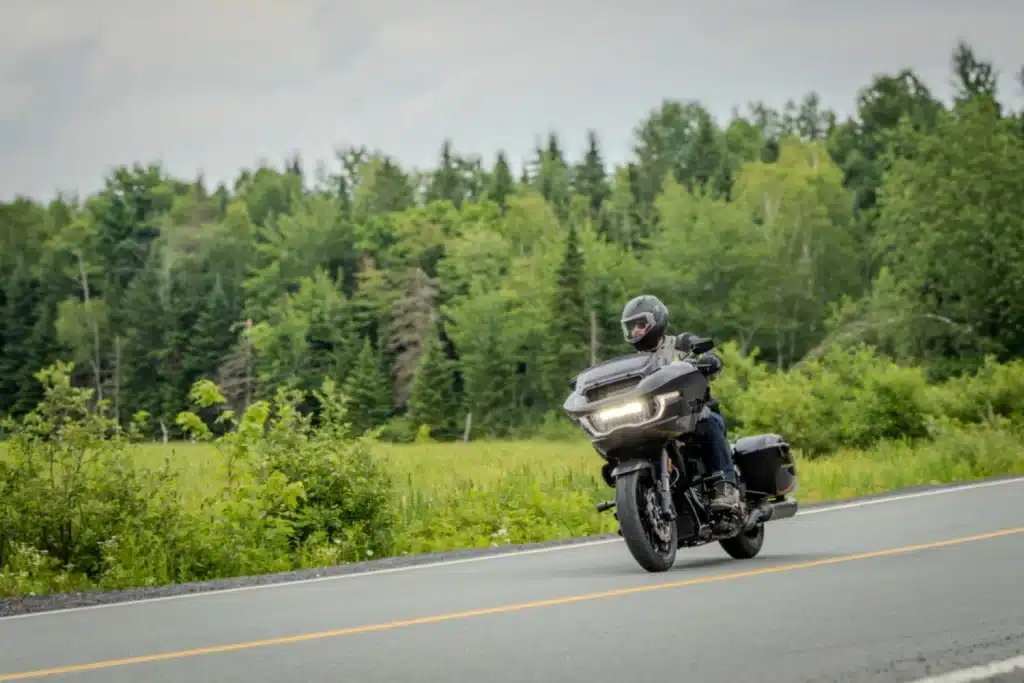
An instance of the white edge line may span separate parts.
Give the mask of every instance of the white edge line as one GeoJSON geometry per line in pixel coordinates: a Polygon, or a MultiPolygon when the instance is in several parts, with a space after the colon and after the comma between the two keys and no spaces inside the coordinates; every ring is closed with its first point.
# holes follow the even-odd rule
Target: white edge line
{"type": "Polygon", "coordinates": [[[868,506],[878,504],[959,492],[964,491],[1024,482],[1024,477],[1016,477],[1012,478],[964,484],[942,488],[870,499],[837,504],[827,504],[823,507],[798,510],[797,515],[807,515],[868,506]]]}
{"type": "MultiPolygon", "coordinates": [[[[334,581],[487,561],[492,561],[545,553],[564,551],[622,542],[621,538],[594,540],[549,547],[507,552],[499,554],[439,561],[336,575],[210,590],[201,590],[196,592],[66,608],[5,616],[0,616],[0,623],[19,619],[38,618],[75,612],[128,606],[259,590],[278,589],[329,581],[334,581]]],[[[798,510],[795,516],[818,514],[939,495],[1024,482],[1024,476],[1010,479],[971,483],[933,490],[887,496],[842,504],[828,505],[818,508],[798,510]]]]}
{"type": "Polygon", "coordinates": [[[970,668],[954,671],[939,675],[918,679],[911,683],[972,683],[986,680],[995,676],[1010,673],[1020,669],[1024,669],[1024,655],[1009,659],[990,663],[970,668]]]}

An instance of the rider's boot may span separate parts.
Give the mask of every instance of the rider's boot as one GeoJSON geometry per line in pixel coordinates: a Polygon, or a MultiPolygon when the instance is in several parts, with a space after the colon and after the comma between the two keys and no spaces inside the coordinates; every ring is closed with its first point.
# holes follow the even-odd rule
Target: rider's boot
{"type": "Polygon", "coordinates": [[[740,501],[738,489],[731,481],[718,481],[713,488],[714,493],[711,502],[712,511],[739,514],[740,510],[740,501]]]}

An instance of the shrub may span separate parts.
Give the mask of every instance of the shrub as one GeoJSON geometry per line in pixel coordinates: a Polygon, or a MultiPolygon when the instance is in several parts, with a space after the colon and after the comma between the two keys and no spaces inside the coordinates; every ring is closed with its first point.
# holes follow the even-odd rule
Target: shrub
{"type": "Polygon", "coordinates": [[[992,422],[997,418],[1005,418],[1019,424],[1024,422],[1024,361],[1015,360],[1005,364],[997,363],[993,357],[987,357],[983,365],[976,374],[954,378],[935,388],[934,393],[939,412],[960,424],[992,422]]]}
{"type": "Polygon", "coordinates": [[[43,386],[43,399],[20,423],[8,420],[6,424],[11,434],[6,461],[0,465],[0,566],[21,576],[17,581],[35,585],[80,583],[85,577],[94,578],[104,573],[104,545],[123,530],[125,522],[140,514],[146,503],[145,482],[132,468],[127,441],[117,428],[115,422],[104,415],[108,404],[100,402],[96,411],[88,410],[93,390],[72,387],[70,380],[71,365],[59,362],[35,374],[43,386]]]}
{"type": "Polygon", "coordinates": [[[726,395],[733,403],[722,408],[727,415],[735,414],[741,433],[772,432],[782,434],[794,447],[804,450],[809,457],[817,457],[844,447],[866,448],[883,439],[900,438],[918,439],[928,436],[930,420],[936,411],[935,401],[921,369],[901,366],[864,346],[851,348],[834,348],[822,358],[808,361],[783,373],[759,373],[744,369],[748,384],[746,391],[733,391],[726,395]]]}
{"type": "MultiPolygon", "coordinates": [[[[299,391],[279,389],[273,403],[261,402],[251,405],[233,430],[213,442],[217,450],[234,467],[240,466],[246,484],[279,492],[282,497],[268,514],[285,524],[290,549],[310,556],[331,557],[336,561],[357,560],[391,551],[395,521],[393,483],[371,451],[372,433],[353,439],[347,417],[346,401],[329,378],[315,395],[320,407],[319,424],[314,428],[311,416],[301,414],[297,407],[304,397],[299,391]]],[[[193,393],[200,408],[226,403],[212,382],[200,381],[193,393]]],[[[179,415],[178,422],[201,439],[209,438],[195,413],[186,412],[179,415]]],[[[235,423],[234,411],[226,408],[216,420],[235,423]]],[[[228,487],[234,485],[229,469],[228,487]]]]}
{"type": "MultiPolygon", "coordinates": [[[[217,438],[195,412],[180,413],[177,423],[198,440],[211,442],[217,456],[225,460],[225,480],[188,504],[169,462],[153,471],[134,467],[130,440],[138,431],[123,434],[105,414],[105,402],[90,410],[91,391],[70,386],[71,364],[58,363],[36,374],[45,389],[42,402],[20,422],[6,421],[12,435],[6,457],[0,460],[0,594],[65,590],[88,585],[109,588],[157,585],[333,564],[394,552],[395,506],[391,480],[371,452],[371,437],[351,438],[343,398],[329,380],[316,395],[321,407],[317,429],[296,407],[303,397],[299,392],[279,392],[272,402],[256,402],[237,419],[230,409],[219,412],[215,423],[229,428],[217,438]]],[[[201,411],[225,404],[213,383],[200,380],[191,391],[192,400],[201,411]]]]}

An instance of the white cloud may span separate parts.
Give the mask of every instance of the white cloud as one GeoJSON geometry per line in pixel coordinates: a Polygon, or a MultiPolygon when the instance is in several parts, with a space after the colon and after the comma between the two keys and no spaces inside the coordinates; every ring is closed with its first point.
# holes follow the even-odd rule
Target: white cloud
{"type": "Polygon", "coordinates": [[[382,148],[410,164],[433,164],[442,138],[451,136],[457,148],[491,158],[498,147],[506,149],[515,163],[530,154],[535,138],[555,128],[572,154],[581,148],[586,128],[596,128],[611,159],[623,158],[632,126],[664,97],[699,98],[719,116],[756,98],[775,104],[817,89],[827,105],[849,112],[856,92],[874,74],[912,65],[943,97],[948,94],[950,50],[962,36],[1007,73],[1003,92],[1011,92],[1010,74],[1024,61],[1015,29],[1024,17],[1024,3],[1000,0],[963,7],[945,1],[875,0],[852,5],[791,0],[768,5],[749,1],[685,6],[664,0],[640,0],[603,7],[581,0],[510,4],[493,1],[353,0],[335,4],[326,0],[186,0],[161,4],[108,0],[5,0],[0,13],[0,198],[19,192],[46,197],[58,188],[94,191],[109,165],[162,158],[174,173],[190,176],[202,168],[209,179],[230,181],[240,168],[265,157],[276,164],[295,149],[309,162],[331,159],[335,145],[359,142],[382,148]]]}

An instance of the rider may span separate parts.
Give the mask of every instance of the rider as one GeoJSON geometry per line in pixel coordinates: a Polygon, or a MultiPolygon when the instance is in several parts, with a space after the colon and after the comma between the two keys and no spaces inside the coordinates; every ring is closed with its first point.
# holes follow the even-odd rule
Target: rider
{"type": "MultiPolygon", "coordinates": [[[[696,436],[707,446],[704,450],[705,463],[716,481],[711,505],[713,510],[738,512],[740,504],[731,450],[727,437],[725,422],[719,411],[718,401],[712,398],[709,386],[704,399],[709,409],[709,417],[700,419],[696,427],[696,436]]],[[[622,308],[621,323],[625,339],[637,351],[650,351],[670,354],[673,361],[679,358],[676,348],[676,338],[665,335],[669,318],[668,308],[654,295],[640,295],[631,300],[622,308]]],[[[722,362],[715,352],[711,351],[701,356],[701,361],[710,361],[714,368],[711,377],[721,370],[722,362]]],[[[688,352],[694,342],[700,337],[684,332],[680,337],[682,350],[688,352]]]]}

